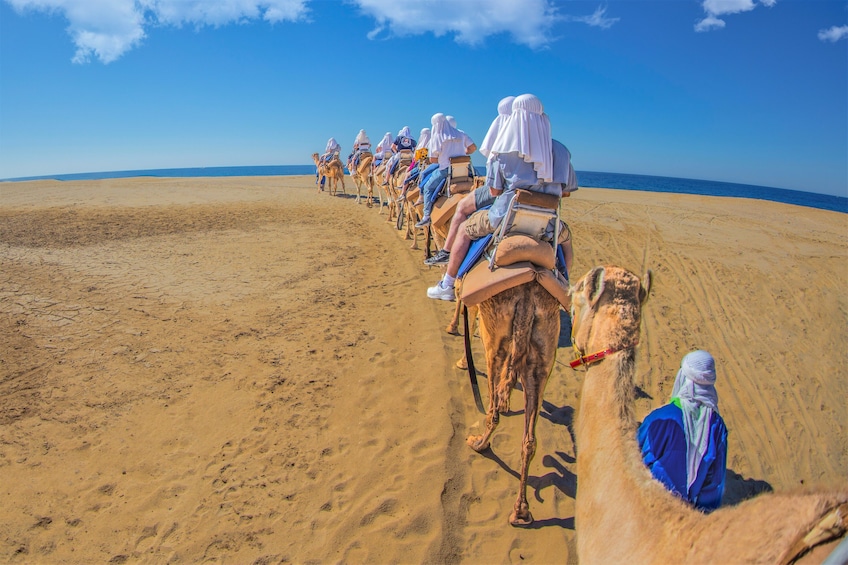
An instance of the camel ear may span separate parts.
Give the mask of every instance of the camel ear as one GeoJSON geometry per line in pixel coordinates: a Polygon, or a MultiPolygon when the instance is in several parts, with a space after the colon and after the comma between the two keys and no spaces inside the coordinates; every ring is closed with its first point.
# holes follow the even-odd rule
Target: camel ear
{"type": "Polygon", "coordinates": [[[647,299],[651,288],[652,282],[652,273],[649,269],[643,277],[639,295],[640,303],[644,303],[647,299]]]}
{"type": "Polygon", "coordinates": [[[590,307],[594,308],[603,292],[605,283],[605,271],[604,267],[600,266],[595,268],[586,276],[585,281],[584,292],[586,300],[590,307]]]}

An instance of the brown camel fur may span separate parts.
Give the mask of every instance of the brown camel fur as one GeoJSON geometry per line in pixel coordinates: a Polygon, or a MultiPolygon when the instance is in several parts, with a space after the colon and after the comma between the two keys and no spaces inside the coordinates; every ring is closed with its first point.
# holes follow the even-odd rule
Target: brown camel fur
{"type": "Polygon", "coordinates": [[[367,207],[373,207],[373,197],[374,183],[372,173],[373,154],[369,153],[361,153],[359,165],[354,165],[352,161],[349,170],[357,188],[357,196],[356,203],[359,204],[361,197],[361,189],[363,185],[367,187],[367,207]]]}
{"type": "Polygon", "coordinates": [[[641,315],[641,304],[647,297],[651,276],[647,274],[644,287],[634,274],[616,266],[596,267],[572,288],[573,343],[582,356],[610,349],[616,351],[586,368],[576,428],[578,489],[575,516],[578,561],[584,563],[789,563],[810,545],[802,539],[827,515],[832,521],[833,538],[844,536],[848,521],[848,484],[828,491],[790,494],[763,494],[733,507],[721,508],[709,514],[699,512],[668,491],[643,464],[636,438],[637,427],[633,414],[635,360],[641,315]]]}
{"type": "MultiPolygon", "coordinates": [[[[319,176],[325,176],[328,181],[328,187],[331,195],[335,196],[338,189],[338,183],[341,181],[342,191],[345,195],[344,174],[344,166],[336,154],[327,162],[323,164],[319,164],[319,153],[313,153],[312,157],[318,170],[319,176]]],[[[320,188],[319,191],[324,189],[320,188]]]]}
{"type": "Polygon", "coordinates": [[[478,453],[490,447],[490,437],[498,424],[500,415],[509,411],[510,395],[517,382],[521,383],[524,396],[524,428],[519,493],[509,520],[513,526],[530,525],[533,520],[526,497],[528,470],[536,449],[535,429],[546,383],[553,367],[560,329],[559,302],[538,283],[534,281],[503,291],[479,304],[479,329],[486,353],[489,399],[486,420],[486,429],[482,435],[467,437],[467,444],[478,453]]]}

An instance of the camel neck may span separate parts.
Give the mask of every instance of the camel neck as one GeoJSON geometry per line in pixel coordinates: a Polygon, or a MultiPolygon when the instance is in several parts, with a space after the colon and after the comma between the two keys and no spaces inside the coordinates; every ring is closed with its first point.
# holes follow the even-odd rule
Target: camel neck
{"type": "Polygon", "coordinates": [[[636,425],[632,413],[634,352],[630,350],[616,353],[602,361],[589,367],[585,375],[577,424],[577,461],[578,489],[577,504],[590,508],[599,501],[614,501],[618,509],[617,513],[585,512],[580,514],[594,516],[599,522],[580,526],[611,528],[603,531],[616,531],[615,516],[639,516],[645,525],[653,519],[652,503],[642,494],[652,481],[650,472],[643,464],[636,440],[636,425]],[[609,518],[611,523],[604,523],[609,518]]]}

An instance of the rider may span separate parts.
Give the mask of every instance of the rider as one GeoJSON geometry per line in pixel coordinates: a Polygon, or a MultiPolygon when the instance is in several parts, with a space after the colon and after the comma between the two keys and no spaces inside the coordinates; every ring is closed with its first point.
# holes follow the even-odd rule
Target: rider
{"type": "Polygon", "coordinates": [[[360,159],[360,154],[364,152],[370,152],[371,144],[369,139],[364,129],[361,129],[357,135],[353,144],[353,152],[349,159],[349,161],[353,163],[354,166],[358,166],[360,159]]]}
{"type": "MultiPolygon", "coordinates": [[[[319,157],[319,166],[328,162],[331,160],[334,154],[340,152],[341,148],[333,136],[328,141],[325,150],[324,154],[319,157]]],[[[323,189],[326,180],[326,176],[321,176],[320,183],[321,188],[323,189]]]]}
{"type": "MultiPolygon", "coordinates": [[[[460,200],[452,218],[447,236],[443,248],[434,255],[424,261],[427,266],[447,265],[452,247],[460,226],[476,210],[490,206],[496,197],[491,194],[489,187],[484,184],[460,200]]],[[[498,114],[491,124],[478,150],[487,158],[487,166],[491,153],[491,148],[502,125],[512,113],[512,106],[515,96],[507,96],[498,103],[498,114]]]]}
{"type": "Polygon", "coordinates": [[[421,193],[424,205],[423,218],[416,224],[417,228],[428,226],[431,222],[430,215],[436,199],[438,190],[447,178],[449,171],[451,158],[471,154],[477,149],[470,137],[450,125],[445,114],[437,113],[431,117],[431,139],[428,146],[430,164],[437,164],[438,168],[433,168],[432,174],[421,184],[421,193]]]}
{"type": "Polygon", "coordinates": [[[387,183],[389,178],[395,171],[401,156],[401,151],[407,151],[411,152],[415,150],[416,146],[416,140],[412,137],[408,126],[404,126],[398,133],[397,137],[394,140],[391,147],[393,154],[390,159],[386,164],[385,177],[387,183]]]}
{"type": "Polygon", "coordinates": [[[427,146],[431,137],[431,133],[430,128],[421,128],[418,142],[414,154],[412,163],[410,164],[409,173],[403,183],[401,194],[398,199],[398,202],[404,201],[409,185],[412,181],[418,178],[420,173],[428,162],[428,150],[427,146]]]}
{"type": "Polygon", "coordinates": [[[689,353],[683,358],[673,386],[670,403],[654,410],[645,419],[638,429],[637,436],[643,459],[654,477],[675,494],[701,511],[710,512],[720,506],[725,484],[727,447],[727,429],[718,411],[718,398],[715,386],[716,376],[715,361],[709,352],[698,350],[689,353]]]}
{"type": "Polygon", "coordinates": [[[378,144],[376,148],[375,157],[373,164],[374,168],[378,167],[384,159],[386,153],[391,153],[392,141],[392,137],[390,132],[386,132],[382,139],[378,144]]]}
{"type": "MultiPolygon", "coordinates": [[[[442,279],[427,291],[428,297],[444,300],[454,300],[454,282],[471,242],[495,231],[505,215],[515,192],[518,188],[560,196],[573,189],[570,185],[574,177],[570,162],[570,154],[564,145],[552,140],[550,123],[540,100],[532,94],[523,94],[514,100],[510,117],[503,123],[491,148],[490,159],[487,163],[486,185],[496,197],[490,209],[477,211],[460,225],[449,257],[447,271],[442,279]]],[[[561,243],[570,242],[570,231],[566,227],[561,234],[561,243]]]]}

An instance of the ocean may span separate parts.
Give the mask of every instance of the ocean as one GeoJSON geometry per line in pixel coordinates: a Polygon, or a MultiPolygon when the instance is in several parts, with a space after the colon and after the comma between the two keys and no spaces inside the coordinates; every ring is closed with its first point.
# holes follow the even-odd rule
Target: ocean
{"type": "MultiPolygon", "coordinates": [[[[616,189],[747,198],[778,202],[839,212],[848,213],[848,197],[751,185],[691,179],[588,171],[577,171],[579,186],[616,189]]],[[[142,176],[163,177],[279,176],[308,175],[315,174],[315,166],[309,165],[254,166],[184,168],[141,170],[67,174],[9,179],[16,181],[49,179],[60,180],[87,180],[136,177],[142,176]]],[[[485,174],[485,167],[476,167],[478,174],[485,174]]]]}

